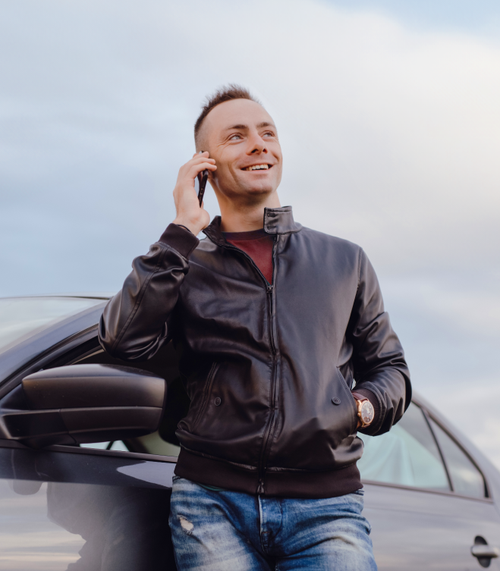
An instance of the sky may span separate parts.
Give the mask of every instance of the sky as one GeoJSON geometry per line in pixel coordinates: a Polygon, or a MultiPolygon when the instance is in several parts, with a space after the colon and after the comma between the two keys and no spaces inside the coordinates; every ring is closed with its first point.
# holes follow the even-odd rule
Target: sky
{"type": "MultiPolygon", "coordinates": [[[[472,438],[500,466],[500,421],[495,400],[500,397],[498,365],[500,334],[500,9],[497,0],[256,0],[250,4],[225,0],[201,1],[133,0],[0,0],[0,295],[118,291],[134,257],[146,252],[175,215],[172,193],[179,167],[194,153],[192,129],[206,95],[232,81],[248,87],[259,98],[276,121],[284,155],[284,175],[280,190],[281,204],[292,204],[296,219],[304,225],[354,241],[364,248],[378,272],[387,308],[405,348],[415,388],[472,438]]],[[[211,189],[204,200],[212,217],[219,212],[211,189]]]]}

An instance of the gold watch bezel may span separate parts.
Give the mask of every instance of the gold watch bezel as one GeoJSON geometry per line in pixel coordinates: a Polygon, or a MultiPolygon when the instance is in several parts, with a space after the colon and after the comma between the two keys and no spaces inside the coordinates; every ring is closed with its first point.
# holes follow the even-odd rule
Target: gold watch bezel
{"type": "Polygon", "coordinates": [[[373,422],[374,416],[374,408],[371,402],[366,398],[362,399],[356,399],[357,405],[358,417],[361,422],[360,428],[364,428],[368,426],[373,422]]]}

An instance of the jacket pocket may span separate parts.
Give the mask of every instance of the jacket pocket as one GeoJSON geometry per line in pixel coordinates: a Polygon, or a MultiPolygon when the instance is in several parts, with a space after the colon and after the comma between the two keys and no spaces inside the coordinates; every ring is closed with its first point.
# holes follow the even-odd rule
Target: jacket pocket
{"type": "Polygon", "coordinates": [[[213,383],[218,369],[219,369],[220,363],[214,361],[211,366],[205,381],[203,392],[201,399],[202,399],[197,413],[193,421],[191,431],[194,432],[198,427],[202,418],[206,411],[208,404],[210,400],[210,396],[212,392],[213,383]]]}
{"type": "Polygon", "coordinates": [[[356,434],[357,429],[358,415],[356,402],[346,381],[339,368],[337,368],[337,384],[335,388],[335,393],[332,397],[331,402],[336,406],[343,407],[341,406],[347,407],[349,412],[348,416],[348,420],[346,420],[346,435],[356,434]]]}

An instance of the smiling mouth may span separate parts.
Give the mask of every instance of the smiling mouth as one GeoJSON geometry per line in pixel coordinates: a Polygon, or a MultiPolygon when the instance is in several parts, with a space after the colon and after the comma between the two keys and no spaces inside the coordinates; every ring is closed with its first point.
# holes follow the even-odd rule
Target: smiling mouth
{"type": "Polygon", "coordinates": [[[248,171],[252,171],[269,170],[272,166],[273,165],[265,164],[257,164],[259,165],[254,165],[247,167],[243,168],[242,170],[248,171]]]}

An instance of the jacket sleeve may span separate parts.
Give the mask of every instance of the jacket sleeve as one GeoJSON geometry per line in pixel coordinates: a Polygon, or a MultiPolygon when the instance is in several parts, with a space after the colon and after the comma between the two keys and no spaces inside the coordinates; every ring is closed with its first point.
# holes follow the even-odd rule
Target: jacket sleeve
{"type": "Polygon", "coordinates": [[[158,242],[152,245],[147,255],[137,257],[132,264],[132,271],[126,279],[121,291],[110,300],[105,308],[99,324],[99,340],[102,346],[110,355],[125,360],[145,360],[153,356],[167,338],[169,333],[167,323],[172,314],[177,302],[180,288],[189,268],[188,257],[200,242],[190,231],[174,224],[170,224],[158,242]]]}
{"type": "Polygon", "coordinates": [[[364,251],[360,249],[358,288],[349,326],[349,335],[353,348],[353,369],[356,386],[354,391],[365,395],[373,403],[376,413],[373,423],[368,427],[359,431],[372,435],[381,434],[388,431],[392,425],[399,421],[411,401],[411,386],[408,367],[406,363],[402,346],[390,323],[389,316],[384,310],[383,299],[375,272],[364,251]]]}

